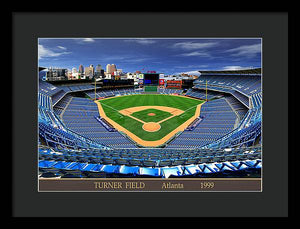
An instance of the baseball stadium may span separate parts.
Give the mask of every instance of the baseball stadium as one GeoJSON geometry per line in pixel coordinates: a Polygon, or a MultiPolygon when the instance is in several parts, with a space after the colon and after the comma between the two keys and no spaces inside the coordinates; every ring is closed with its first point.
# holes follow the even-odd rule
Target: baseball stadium
{"type": "Polygon", "coordinates": [[[262,77],[261,68],[240,70],[216,71],[199,71],[199,77],[193,81],[191,85],[185,86],[183,82],[173,81],[161,84],[159,74],[149,74],[149,79],[145,75],[143,87],[134,85],[129,80],[118,83],[104,82],[78,82],[73,84],[48,82],[43,79],[43,68],[40,67],[38,85],[38,132],[39,136],[38,149],[39,177],[44,178],[176,178],[211,177],[261,177],[262,115],[262,77]]]}

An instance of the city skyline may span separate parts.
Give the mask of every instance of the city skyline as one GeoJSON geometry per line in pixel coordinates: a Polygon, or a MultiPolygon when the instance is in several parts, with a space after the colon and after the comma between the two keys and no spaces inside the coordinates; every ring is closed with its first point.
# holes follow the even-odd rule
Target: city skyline
{"type": "Polygon", "coordinates": [[[174,74],[187,73],[193,74],[200,70],[232,70],[261,67],[261,38],[245,39],[235,39],[231,38],[225,39],[198,39],[178,38],[174,39],[168,38],[164,39],[152,38],[124,38],[120,39],[106,38],[66,38],[62,39],[50,38],[39,38],[38,50],[39,66],[48,67],[58,67],[70,69],[74,68],[78,69],[81,64],[85,67],[92,65],[96,66],[101,65],[102,69],[106,69],[107,64],[114,64],[125,72],[145,71],[154,71],[170,75],[174,74]]]}

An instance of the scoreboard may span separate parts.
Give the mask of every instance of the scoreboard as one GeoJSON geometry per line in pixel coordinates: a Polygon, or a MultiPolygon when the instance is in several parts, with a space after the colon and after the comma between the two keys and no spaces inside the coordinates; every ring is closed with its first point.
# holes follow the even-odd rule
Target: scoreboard
{"type": "Polygon", "coordinates": [[[182,85],[182,80],[167,80],[166,83],[166,88],[174,88],[181,89],[182,85]]]}
{"type": "Polygon", "coordinates": [[[145,73],[143,74],[144,76],[144,85],[158,85],[159,83],[159,74],[155,73],[145,73]]]}

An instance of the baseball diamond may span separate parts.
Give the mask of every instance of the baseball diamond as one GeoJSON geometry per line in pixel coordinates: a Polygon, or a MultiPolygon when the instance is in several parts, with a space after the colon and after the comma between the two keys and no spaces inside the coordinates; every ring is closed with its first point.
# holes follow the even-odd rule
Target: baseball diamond
{"type": "Polygon", "coordinates": [[[128,135],[134,141],[143,146],[155,147],[163,144],[180,131],[182,131],[198,117],[199,117],[201,105],[204,101],[180,96],[171,95],[149,94],[143,95],[134,95],[110,98],[96,101],[101,116],[118,130],[128,135]]]}

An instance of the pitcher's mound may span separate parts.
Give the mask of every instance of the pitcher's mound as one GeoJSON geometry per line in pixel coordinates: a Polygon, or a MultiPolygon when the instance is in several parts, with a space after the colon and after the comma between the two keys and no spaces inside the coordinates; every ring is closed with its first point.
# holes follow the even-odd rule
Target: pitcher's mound
{"type": "Polygon", "coordinates": [[[148,116],[155,116],[157,114],[153,113],[148,113],[148,116]]]}
{"type": "Polygon", "coordinates": [[[148,122],[150,123],[146,123],[143,125],[143,129],[148,132],[155,132],[157,131],[161,128],[160,124],[153,122],[148,122]]]}

